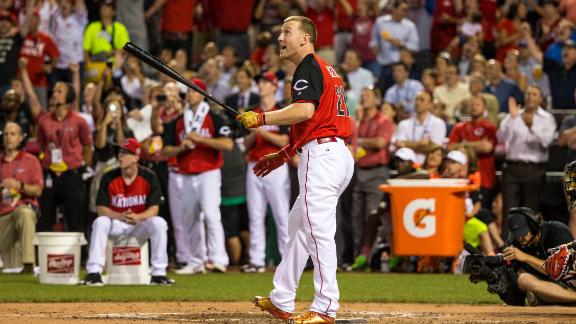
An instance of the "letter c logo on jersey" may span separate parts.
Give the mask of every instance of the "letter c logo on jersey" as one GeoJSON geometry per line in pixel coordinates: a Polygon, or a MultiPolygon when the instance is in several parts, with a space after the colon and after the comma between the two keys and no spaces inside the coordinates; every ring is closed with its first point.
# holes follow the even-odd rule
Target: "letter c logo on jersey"
{"type": "Polygon", "coordinates": [[[412,201],[405,207],[403,215],[403,224],[406,231],[411,235],[418,238],[424,238],[433,236],[436,232],[436,217],[432,214],[435,210],[435,199],[416,199],[412,201]]]}
{"type": "Polygon", "coordinates": [[[301,79],[294,83],[293,88],[296,91],[301,91],[307,88],[308,88],[309,85],[307,84],[309,83],[307,80],[301,79]]]}

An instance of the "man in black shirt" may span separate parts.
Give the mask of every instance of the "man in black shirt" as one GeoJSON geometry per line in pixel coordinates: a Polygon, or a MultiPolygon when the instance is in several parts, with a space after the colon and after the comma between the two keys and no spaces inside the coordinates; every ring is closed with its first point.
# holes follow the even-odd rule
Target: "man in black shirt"
{"type": "Polygon", "coordinates": [[[550,254],[549,249],[572,241],[573,237],[566,225],[555,221],[547,221],[543,222],[540,214],[536,214],[532,209],[525,207],[511,208],[506,221],[513,245],[504,249],[504,259],[508,261],[517,260],[520,264],[517,281],[518,288],[527,294],[527,305],[534,306],[545,303],[550,304],[557,304],[576,303],[576,283],[572,281],[561,281],[555,282],[550,280],[545,270],[545,261],[550,254]]]}

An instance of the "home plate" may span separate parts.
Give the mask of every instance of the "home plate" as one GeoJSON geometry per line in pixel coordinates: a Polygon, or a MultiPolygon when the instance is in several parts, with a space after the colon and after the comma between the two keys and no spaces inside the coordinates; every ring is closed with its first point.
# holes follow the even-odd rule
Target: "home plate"
{"type": "Polygon", "coordinates": [[[355,323],[368,323],[368,321],[367,319],[359,318],[347,318],[343,319],[336,319],[335,323],[346,323],[350,324],[355,323]]]}

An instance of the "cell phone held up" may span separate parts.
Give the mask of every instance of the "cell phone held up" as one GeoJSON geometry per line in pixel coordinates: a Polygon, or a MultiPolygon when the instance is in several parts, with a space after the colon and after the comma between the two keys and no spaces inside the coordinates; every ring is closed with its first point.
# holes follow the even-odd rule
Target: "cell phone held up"
{"type": "Polygon", "coordinates": [[[161,95],[156,95],[156,101],[159,103],[165,103],[167,100],[167,95],[163,94],[159,94],[161,95]]]}

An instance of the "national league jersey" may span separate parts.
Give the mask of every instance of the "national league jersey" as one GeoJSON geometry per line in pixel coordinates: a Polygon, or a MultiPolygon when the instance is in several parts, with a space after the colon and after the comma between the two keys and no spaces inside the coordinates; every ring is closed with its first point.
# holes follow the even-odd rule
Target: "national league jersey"
{"type": "Polygon", "coordinates": [[[345,97],[346,93],[341,79],[333,67],[329,65],[315,54],[308,54],[297,67],[293,77],[292,86],[292,102],[312,102],[315,106],[315,112],[311,119],[292,125],[290,131],[290,149],[294,151],[313,139],[334,136],[347,140],[351,136],[350,117],[346,106],[345,97]]]}

